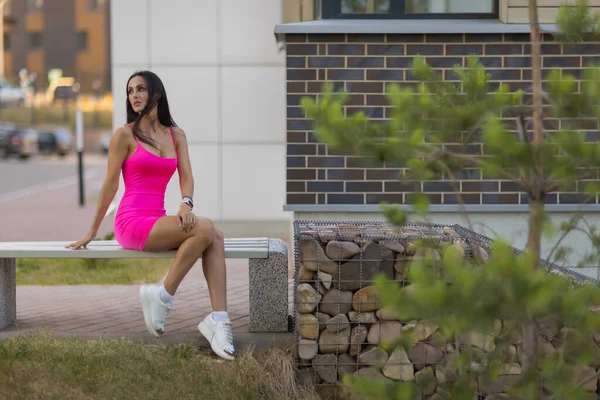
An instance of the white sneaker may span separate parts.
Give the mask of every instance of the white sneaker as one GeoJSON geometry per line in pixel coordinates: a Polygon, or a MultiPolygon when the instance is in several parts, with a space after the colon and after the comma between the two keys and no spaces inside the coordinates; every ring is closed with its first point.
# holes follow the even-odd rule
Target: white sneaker
{"type": "Polygon", "coordinates": [[[164,332],[164,325],[167,315],[172,308],[172,304],[166,304],[161,300],[159,291],[160,285],[142,285],[140,289],[141,304],[147,329],[151,333],[156,337],[162,336],[164,332]]]}
{"type": "Polygon", "coordinates": [[[230,319],[223,321],[214,321],[211,313],[197,326],[200,332],[208,341],[211,345],[212,350],[219,356],[230,361],[234,360],[234,356],[235,352],[233,342],[233,337],[230,319]]]}

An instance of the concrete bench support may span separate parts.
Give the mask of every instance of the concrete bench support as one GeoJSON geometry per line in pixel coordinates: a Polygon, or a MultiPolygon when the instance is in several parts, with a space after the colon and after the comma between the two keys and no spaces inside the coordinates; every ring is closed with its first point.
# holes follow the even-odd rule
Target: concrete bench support
{"type": "Polygon", "coordinates": [[[286,243],[280,239],[269,239],[269,253],[267,259],[249,259],[249,287],[250,307],[249,312],[250,332],[288,332],[288,253],[286,243]]]}
{"type": "MultiPolygon", "coordinates": [[[[249,331],[255,333],[288,332],[288,252],[286,243],[281,239],[258,238],[225,238],[225,258],[249,259],[249,331]]],[[[176,251],[156,253],[139,252],[121,248],[116,241],[92,241],[86,250],[71,250],[63,248],[67,242],[0,242],[0,330],[16,322],[16,281],[15,260],[21,258],[67,258],[90,259],[94,258],[117,259],[174,258],[176,251]]]]}
{"type": "Polygon", "coordinates": [[[16,321],[16,266],[14,258],[0,258],[0,331],[16,321]]]}

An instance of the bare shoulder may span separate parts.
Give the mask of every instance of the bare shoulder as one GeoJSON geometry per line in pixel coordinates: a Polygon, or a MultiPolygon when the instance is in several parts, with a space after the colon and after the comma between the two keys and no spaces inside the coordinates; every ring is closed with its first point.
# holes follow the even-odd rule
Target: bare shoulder
{"type": "Polygon", "coordinates": [[[112,142],[119,146],[126,146],[131,143],[135,140],[133,132],[130,126],[124,125],[116,129],[112,136],[111,141],[112,142]]]}
{"type": "Polygon", "coordinates": [[[173,127],[172,129],[176,142],[184,144],[187,142],[187,138],[184,130],[178,127],[173,127]]]}

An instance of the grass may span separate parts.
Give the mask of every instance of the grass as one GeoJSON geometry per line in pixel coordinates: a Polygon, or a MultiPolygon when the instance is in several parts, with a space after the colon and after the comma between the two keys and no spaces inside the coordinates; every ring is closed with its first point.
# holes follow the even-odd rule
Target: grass
{"type": "Polygon", "coordinates": [[[138,284],[152,282],[158,282],[166,273],[172,260],[168,259],[137,259],[133,260],[101,259],[18,259],[16,266],[16,277],[17,285],[67,285],[90,284],[138,284]]]}
{"type": "MultiPolygon", "coordinates": [[[[70,107],[66,110],[66,119],[64,106],[58,105],[56,106],[35,107],[35,120],[38,125],[74,126],[75,122],[75,107],[70,107]]],[[[0,121],[13,123],[23,125],[30,125],[32,122],[32,108],[28,107],[2,107],[0,110],[0,121]]],[[[83,111],[84,125],[86,128],[112,129],[112,111],[104,110],[96,111],[83,111]]]]}
{"type": "Polygon", "coordinates": [[[149,399],[292,399],[315,400],[320,399],[311,389],[300,387],[295,383],[291,353],[280,349],[244,352],[232,363],[213,357],[209,350],[188,345],[173,346],[144,344],[125,341],[88,341],[80,339],[59,339],[44,332],[0,340],[0,397],[14,400],[25,399],[149,399]]]}

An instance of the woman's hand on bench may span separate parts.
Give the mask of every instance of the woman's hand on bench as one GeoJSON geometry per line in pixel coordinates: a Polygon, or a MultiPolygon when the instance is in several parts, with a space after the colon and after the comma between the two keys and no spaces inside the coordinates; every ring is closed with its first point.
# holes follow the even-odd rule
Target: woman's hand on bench
{"type": "Polygon", "coordinates": [[[82,248],[86,249],[88,244],[95,238],[95,235],[88,234],[81,239],[75,242],[69,244],[64,248],[71,248],[75,250],[82,248]]]}

